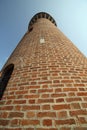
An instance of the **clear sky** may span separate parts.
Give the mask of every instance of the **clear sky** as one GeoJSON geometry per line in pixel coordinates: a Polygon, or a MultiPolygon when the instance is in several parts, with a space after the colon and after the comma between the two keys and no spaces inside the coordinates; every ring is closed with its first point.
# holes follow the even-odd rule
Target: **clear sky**
{"type": "Polygon", "coordinates": [[[87,56],[87,0],[0,0],[0,70],[12,52],[23,36],[27,31],[28,29],[28,25],[30,20],[33,16],[34,15],[39,12],[46,12],[50,14],[55,20],[59,29],[78,47],[85,56],[87,56]]]}

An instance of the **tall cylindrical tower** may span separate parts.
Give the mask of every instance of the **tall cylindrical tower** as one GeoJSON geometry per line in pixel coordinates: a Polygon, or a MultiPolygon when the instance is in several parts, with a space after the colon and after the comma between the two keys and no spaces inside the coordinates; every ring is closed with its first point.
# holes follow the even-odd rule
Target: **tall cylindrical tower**
{"type": "Polygon", "coordinates": [[[40,12],[33,17],[30,22],[28,28],[28,32],[24,36],[4,66],[1,72],[0,83],[0,130],[86,130],[87,128],[87,59],[60,30],[55,26],[57,26],[55,20],[48,14],[44,12],[40,12]]]}

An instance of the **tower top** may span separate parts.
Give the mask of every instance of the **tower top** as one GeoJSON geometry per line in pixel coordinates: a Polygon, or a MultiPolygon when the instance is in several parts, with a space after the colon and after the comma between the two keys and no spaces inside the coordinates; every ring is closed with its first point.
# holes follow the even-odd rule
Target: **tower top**
{"type": "Polygon", "coordinates": [[[53,17],[47,13],[45,12],[41,12],[36,14],[35,14],[30,21],[28,28],[29,30],[30,26],[32,26],[38,19],[42,18],[45,18],[49,20],[56,26],[57,26],[57,25],[53,17]]]}

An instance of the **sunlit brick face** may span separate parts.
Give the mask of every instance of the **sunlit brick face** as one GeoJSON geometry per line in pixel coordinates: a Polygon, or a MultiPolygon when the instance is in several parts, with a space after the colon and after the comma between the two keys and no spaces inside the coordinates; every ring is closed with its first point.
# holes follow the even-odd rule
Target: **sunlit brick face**
{"type": "Polygon", "coordinates": [[[3,96],[3,98],[0,102],[0,129],[9,130],[87,130],[87,59],[74,45],[56,26],[55,20],[51,16],[47,14],[42,12],[43,13],[36,14],[31,20],[28,28],[28,32],[24,36],[6,63],[3,69],[10,64],[14,64],[14,69],[3,96]]]}

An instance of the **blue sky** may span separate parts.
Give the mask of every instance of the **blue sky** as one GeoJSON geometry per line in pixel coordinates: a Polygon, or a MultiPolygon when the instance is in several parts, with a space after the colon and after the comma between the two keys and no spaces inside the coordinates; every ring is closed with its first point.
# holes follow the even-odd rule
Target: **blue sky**
{"type": "Polygon", "coordinates": [[[46,12],[50,14],[55,20],[57,24],[57,27],[74,43],[86,57],[87,55],[87,0],[0,0],[0,70],[12,52],[23,36],[27,31],[28,29],[28,25],[30,20],[33,16],[34,15],[39,12],[46,12]]]}

